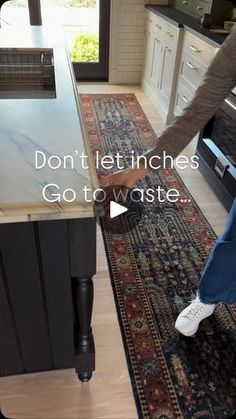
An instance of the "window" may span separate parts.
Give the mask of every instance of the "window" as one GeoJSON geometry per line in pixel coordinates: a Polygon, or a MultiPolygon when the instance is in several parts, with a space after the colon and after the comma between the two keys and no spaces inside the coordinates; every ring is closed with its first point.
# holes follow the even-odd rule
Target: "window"
{"type": "Polygon", "coordinates": [[[9,1],[5,1],[1,8],[0,19],[1,27],[3,27],[15,25],[25,26],[30,24],[28,6],[28,1],[26,0],[13,0],[9,1]]]}

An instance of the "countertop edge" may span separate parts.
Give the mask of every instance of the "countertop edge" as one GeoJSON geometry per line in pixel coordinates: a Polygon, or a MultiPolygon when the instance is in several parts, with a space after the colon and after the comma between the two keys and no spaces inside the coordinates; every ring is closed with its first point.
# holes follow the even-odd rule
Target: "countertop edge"
{"type": "MultiPolygon", "coordinates": [[[[146,9],[151,11],[157,15],[165,19],[170,23],[174,25],[179,28],[184,28],[184,25],[176,20],[175,20],[169,16],[166,16],[161,9],[161,7],[165,7],[160,5],[145,4],[145,7],[146,9]],[[155,8],[160,8],[160,10],[159,10],[155,8]]],[[[166,8],[171,6],[165,6],[166,8]]]]}
{"type": "Polygon", "coordinates": [[[67,220],[73,219],[94,218],[97,216],[94,211],[94,207],[89,208],[84,208],[80,210],[73,212],[67,211],[69,212],[56,213],[58,212],[48,213],[39,213],[31,214],[11,215],[6,214],[0,217],[0,224],[10,224],[26,222],[52,221],[67,220]]]}

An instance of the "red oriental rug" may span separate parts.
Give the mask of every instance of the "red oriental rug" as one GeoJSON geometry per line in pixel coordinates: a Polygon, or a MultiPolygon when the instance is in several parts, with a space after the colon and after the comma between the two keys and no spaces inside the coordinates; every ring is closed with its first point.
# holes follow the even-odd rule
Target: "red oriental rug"
{"type": "MultiPolygon", "coordinates": [[[[103,233],[113,289],[128,365],[139,417],[157,419],[193,418],[218,419],[232,417],[236,407],[236,306],[218,306],[213,316],[203,322],[195,338],[186,338],[178,334],[174,328],[175,320],[178,314],[195,295],[200,275],[215,240],[214,233],[175,170],[168,169],[152,174],[138,183],[138,187],[145,188],[161,185],[166,189],[175,188],[179,190],[182,198],[191,199],[191,203],[161,203],[155,202],[145,204],[141,223],[126,234],[115,234],[103,229],[103,233]]],[[[137,156],[144,153],[154,141],[156,137],[134,94],[122,94],[86,95],[82,94],[81,98],[84,118],[92,152],[99,151],[100,155],[114,154],[118,151],[127,158],[133,150],[137,156]]]]}

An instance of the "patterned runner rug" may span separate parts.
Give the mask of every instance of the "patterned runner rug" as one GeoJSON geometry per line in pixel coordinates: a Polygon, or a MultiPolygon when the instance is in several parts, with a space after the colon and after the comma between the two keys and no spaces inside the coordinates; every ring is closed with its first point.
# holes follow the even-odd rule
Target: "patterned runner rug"
{"type": "MultiPolygon", "coordinates": [[[[146,203],[141,223],[127,234],[112,234],[103,229],[104,239],[119,320],[131,379],[139,417],[158,419],[192,418],[217,419],[232,417],[236,404],[236,307],[219,305],[213,315],[202,323],[195,338],[186,338],[178,334],[174,328],[175,320],[179,312],[194,298],[200,275],[215,240],[215,235],[175,170],[168,169],[152,174],[138,183],[138,187],[146,188],[161,185],[166,189],[175,188],[179,190],[183,198],[192,199],[191,203],[146,203]]],[[[99,151],[100,155],[111,154],[120,151],[122,155],[129,156],[133,150],[138,154],[143,154],[156,138],[155,134],[136,99],[133,94],[111,95],[81,95],[83,113],[91,149],[94,154],[99,151]]]]}

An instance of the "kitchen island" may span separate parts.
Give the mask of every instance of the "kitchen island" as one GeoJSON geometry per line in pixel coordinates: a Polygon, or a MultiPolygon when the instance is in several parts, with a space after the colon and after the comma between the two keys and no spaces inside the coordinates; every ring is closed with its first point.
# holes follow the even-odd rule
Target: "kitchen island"
{"type": "Polygon", "coordinates": [[[1,183],[0,200],[0,375],[5,375],[75,366],[79,378],[84,381],[89,380],[95,367],[95,354],[91,323],[93,296],[93,277],[96,271],[96,219],[94,213],[93,192],[98,186],[95,170],[83,127],[77,90],[72,67],[61,35],[52,30],[39,27],[30,27],[25,30],[1,29],[0,48],[1,57],[0,86],[0,175],[1,183]],[[85,199],[84,188],[90,191],[89,199],[85,199]]]}

